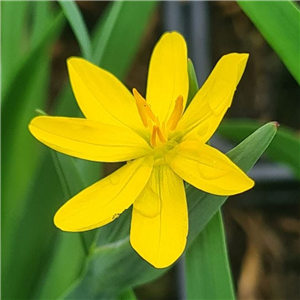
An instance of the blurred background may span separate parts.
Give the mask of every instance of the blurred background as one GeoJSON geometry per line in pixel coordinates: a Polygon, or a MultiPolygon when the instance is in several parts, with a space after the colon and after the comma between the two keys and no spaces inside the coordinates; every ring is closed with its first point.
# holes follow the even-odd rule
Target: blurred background
{"type": "MultiPolygon", "coordinates": [[[[153,47],[164,31],[177,30],[185,36],[200,86],[205,80],[220,57],[231,52],[245,52],[251,54],[244,74],[236,92],[233,103],[222,125],[212,140],[214,146],[226,152],[261,125],[270,121],[277,121],[280,125],[279,132],[268,151],[249,174],[256,182],[255,188],[247,193],[229,198],[222,209],[226,231],[230,261],[237,299],[300,299],[300,266],[299,165],[300,93],[298,84],[284,64],[239,5],[234,1],[197,1],[133,2],[120,3],[105,1],[76,1],[91,36],[91,49],[82,47],[81,37],[75,34],[70,20],[62,12],[64,6],[55,2],[1,1],[1,21],[2,149],[2,299],[55,299],[71,285],[81,272],[84,256],[77,237],[61,233],[53,226],[52,219],[55,212],[69,197],[65,187],[61,185],[61,177],[66,175],[57,169],[58,161],[63,162],[30,136],[27,126],[31,118],[37,115],[36,109],[40,109],[51,115],[77,116],[79,112],[69,85],[65,60],[71,56],[84,56],[115,74],[130,90],[134,87],[145,95],[148,66],[153,47]]],[[[138,299],[182,299],[186,298],[183,265],[179,263],[159,279],[135,290],[138,299]]],[[[89,171],[81,186],[86,186],[120,166],[116,164],[98,164],[78,162],[77,168],[89,171]]]]}

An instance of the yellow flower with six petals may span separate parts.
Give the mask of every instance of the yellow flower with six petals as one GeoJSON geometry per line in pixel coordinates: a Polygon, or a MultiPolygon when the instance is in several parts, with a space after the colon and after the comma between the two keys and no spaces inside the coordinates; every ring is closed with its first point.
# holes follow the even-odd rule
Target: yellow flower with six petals
{"type": "Polygon", "coordinates": [[[217,128],[227,110],[231,104],[234,93],[246,66],[248,54],[231,53],[222,57],[203,86],[195,96],[189,107],[185,110],[188,93],[187,47],[184,39],[179,33],[173,32],[164,34],[156,45],[151,58],[148,77],[146,100],[134,88],[132,95],[115,76],[81,58],[70,58],[67,63],[72,88],[79,106],[86,118],[73,118],[40,116],[33,119],[29,126],[30,131],[38,140],[55,150],[82,159],[103,162],[113,162],[128,161],[125,165],[112,174],[90,186],[72,198],[59,209],[54,218],[55,225],[64,231],[75,232],[90,230],[108,224],[133,204],[130,237],[131,246],[147,261],[157,268],[170,266],[184,252],[188,231],[188,216],[186,198],[183,180],[203,191],[218,195],[231,195],[240,193],[251,188],[255,183],[226,156],[217,150],[206,144],[217,128]]]}

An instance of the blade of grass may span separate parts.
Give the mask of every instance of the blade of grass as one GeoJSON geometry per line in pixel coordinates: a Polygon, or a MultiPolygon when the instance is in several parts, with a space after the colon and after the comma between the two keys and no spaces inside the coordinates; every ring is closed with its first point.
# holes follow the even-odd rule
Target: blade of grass
{"type": "Polygon", "coordinates": [[[1,66],[2,76],[1,80],[2,84],[2,89],[7,85],[12,74],[14,70],[19,63],[25,47],[24,42],[24,30],[27,28],[23,26],[26,18],[26,14],[28,9],[29,1],[23,1],[19,2],[11,1],[2,1],[1,4],[1,66]]]}
{"type": "MultiPolygon", "coordinates": [[[[19,293],[18,299],[24,297],[22,293],[26,293],[32,286],[31,275],[25,275],[28,270],[28,264],[32,249],[26,246],[21,243],[22,247],[18,243],[21,239],[15,238],[25,231],[22,225],[28,214],[27,206],[32,197],[28,197],[28,193],[32,193],[33,180],[39,167],[42,153],[42,148],[37,145],[33,138],[28,132],[27,125],[33,114],[36,107],[43,107],[47,92],[49,60],[49,46],[57,36],[63,23],[62,15],[54,18],[51,14],[48,19],[49,21],[47,29],[37,46],[28,52],[13,79],[10,83],[9,88],[2,96],[6,98],[2,106],[2,141],[4,146],[2,150],[2,234],[3,241],[2,248],[2,271],[5,276],[5,280],[9,281],[9,286],[15,286],[19,288],[9,289],[8,293],[19,293]],[[29,278],[26,282],[24,276],[29,278]]],[[[8,296],[7,299],[14,299],[16,298],[8,296]]],[[[29,241],[33,238],[29,234],[29,241]]],[[[2,56],[2,60],[7,58],[2,56]]]]}
{"type": "Polygon", "coordinates": [[[5,97],[8,99],[2,107],[2,125],[5,130],[2,131],[2,140],[5,146],[2,150],[2,161],[3,181],[2,198],[3,196],[2,208],[5,213],[3,216],[3,227],[9,236],[13,236],[9,228],[14,227],[22,212],[25,204],[22,197],[30,185],[32,175],[36,170],[36,166],[39,160],[42,148],[38,147],[33,138],[28,131],[27,126],[34,113],[35,108],[44,106],[47,93],[47,85],[49,73],[49,56],[47,52],[48,46],[56,37],[62,25],[62,19],[58,15],[54,23],[49,27],[46,36],[47,40],[35,51],[31,52],[17,75],[5,97]],[[14,187],[10,184],[14,182],[14,187]],[[31,156],[31,159],[26,159],[31,156]]]}
{"type": "Polygon", "coordinates": [[[189,82],[189,91],[186,108],[188,107],[188,106],[199,89],[198,82],[196,74],[192,61],[189,58],[188,62],[188,66],[189,82]]]}
{"type": "MultiPolygon", "coordinates": [[[[300,141],[299,137],[297,133],[291,129],[283,126],[279,126],[278,132],[269,148],[267,149],[266,154],[269,158],[279,163],[284,164],[290,168],[294,174],[296,178],[300,179],[300,161],[299,157],[300,149],[300,141]]],[[[245,138],[250,133],[257,129],[261,124],[256,121],[243,119],[239,120],[230,120],[228,119],[223,121],[219,128],[217,132],[222,136],[234,142],[239,142],[245,138]]]]}
{"type": "Polygon", "coordinates": [[[118,298],[118,300],[137,300],[137,299],[132,289],[131,289],[124,291],[118,298]]]}
{"type": "Polygon", "coordinates": [[[186,252],[185,261],[186,265],[185,269],[186,273],[186,277],[187,299],[217,299],[230,300],[235,299],[233,289],[229,264],[227,254],[225,235],[220,208],[215,215],[211,219],[186,252]]]}
{"type": "Polygon", "coordinates": [[[30,4],[34,5],[34,7],[32,11],[33,11],[33,20],[32,31],[30,41],[31,39],[31,48],[34,48],[36,44],[38,44],[39,41],[42,37],[46,29],[47,29],[48,21],[49,10],[51,9],[51,2],[47,1],[37,1],[30,4]]]}
{"type": "Polygon", "coordinates": [[[111,3],[111,7],[110,12],[106,19],[105,23],[100,23],[96,29],[93,38],[94,51],[93,52],[93,62],[108,70],[119,78],[123,78],[131,63],[137,50],[137,46],[141,40],[141,39],[151,16],[157,4],[157,1],[116,1],[111,3]],[[122,49],[122,55],[120,55],[120,49],[122,49]]]}
{"type": "Polygon", "coordinates": [[[59,4],[60,4],[65,15],[75,35],[80,47],[83,57],[90,61],[91,57],[92,51],[91,47],[91,44],[87,28],[80,11],[77,6],[77,4],[73,1],[66,1],[58,0],[59,4]]]}
{"type": "MultiPolygon", "coordinates": [[[[79,275],[83,265],[84,260],[87,255],[95,233],[94,231],[83,233],[71,233],[59,232],[51,259],[44,271],[43,277],[39,282],[38,288],[35,292],[35,298],[40,299],[55,299],[75,281],[79,275]],[[68,270],[68,272],[61,272],[62,266],[68,270]]],[[[86,187],[77,166],[76,159],[51,150],[52,157],[57,174],[63,191],[67,200],[79,192],[86,187]]]]}
{"type": "Polygon", "coordinates": [[[251,20],[266,40],[275,51],[300,85],[300,9],[291,1],[236,1],[251,20]]]}
{"type": "Polygon", "coordinates": [[[42,300],[47,299],[57,299],[59,295],[77,279],[82,269],[82,267],[85,257],[84,251],[82,250],[80,236],[75,234],[63,232],[59,232],[53,248],[54,248],[52,255],[49,255],[50,259],[44,269],[44,273],[42,277],[39,277],[37,288],[32,299],[38,299],[42,300]]]}
{"type": "MultiPolygon", "coordinates": [[[[65,193],[66,199],[71,199],[75,195],[88,186],[83,183],[85,182],[81,174],[86,174],[84,173],[80,173],[78,168],[77,161],[75,158],[53,151],[52,150],[54,163],[62,186],[65,193]]],[[[90,246],[94,236],[95,232],[93,231],[89,231],[87,232],[79,233],[82,243],[82,247],[88,256],[88,249],[90,246]]]]}
{"type": "MultiPolygon", "coordinates": [[[[30,76],[28,76],[28,71],[32,65],[36,68],[36,59],[40,54],[42,52],[46,50],[56,37],[60,34],[60,30],[61,30],[64,23],[64,18],[62,13],[59,13],[52,18],[48,18],[47,27],[44,31],[43,34],[33,47],[22,59],[18,64],[18,66],[11,76],[7,76],[3,69],[2,76],[3,77],[8,77],[8,81],[5,86],[3,85],[2,89],[1,114],[7,114],[5,110],[5,104],[9,107],[12,105],[6,103],[9,99],[13,104],[21,102],[11,97],[14,93],[18,92],[15,87],[20,86],[20,82],[23,85],[28,85],[31,83],[30,76]],[[24,82],[20,80],[22,78],[24,82]],[[26,76],[23,75],[26,73],[26,76]]],[[[15,107],[18,108],[17,104],[15,107]]],[[[30,69],[33,71],[35,69],[30,69]]],[[[22,103],[26,101],[21,101],[22,103]]]]}
{"type": "MultiPolygon", "coordinates": [[[[231,276],[227,254],[225,240],[225,234],[223,226],[220,208],[208,223],[204,229],[196,238],[186,252],[185,259],[186,269],[186,291],[189,299],[234,299],[234,295],[233,290],[231,276]]],[[[197,79],[192,61],[190,59],[188,63],[189,81],[189,98],[190,102],[199,89],[197,79]]]]}
{"type": "Polygon", "coordinates": [[[22,214],[22,218],[12,236],[6,237],[5,232],[2,227],[2,273],[1,284],[2,282],[1,293],[2,299],[37,299],[32,297],[32,292],[41,276],[42,273],[49,260],[57,233],[52,221],[53,215],[61,202],[63,196],[59,181],[49,153],[48,153],[40,164],[36,168],[36,172],[31,178],[32,185],[26,195],[23,195],[24,200],[27,204],[23,209],[22,214]],[[8,244],[10,248],[6,251],[8,244]],[[3,238],[10,238],[8,240],[3,238]]]}

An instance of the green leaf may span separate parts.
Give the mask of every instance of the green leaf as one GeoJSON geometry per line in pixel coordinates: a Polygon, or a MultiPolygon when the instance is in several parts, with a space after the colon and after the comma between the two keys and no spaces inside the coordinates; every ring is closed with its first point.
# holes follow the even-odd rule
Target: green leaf
{"type": "MultiPolygon", "coordinates": [[[[59,153],[55,151],[52,151],[52,155],[57,172],[59,178],[64,192],[66,197],[66,199],[70,199],[89,185],[85,185],[85,181],[82,176],[91,171],[90,168],[81,172],[79,170],[78,163],[78,159],[59,153]]],[[[95,232],[93,231],[87,231],[89,232],[78,233],[81,237],[83,251],[84,250],[88,256],[89,248],[93,240],[95,232]]],[[[96,174],[92,173],[93,177],[97,176],[96,174]]]]}
{"type": "MultiPolygon", "coordinates": [[[[31,201],[45,199],[43,193],[39,193],[36,188],[32,196],[40,166],[44,148],[37,144],[29,132],[27,126],[30,120],[34,115],[34,110],[38,107],[43,107],[47,98],[50,59],[49,57],[50,45],[59,34],[63,24],[63,15],[53,16],[53,12],[49,10],[47,18],[47,27],[40,38],[38,43],[21,59],[14,74],[7,83],[7,89],[2,91],[3,101],[1,114],[2,118],[2,139],[3,143],[2,154],[2,188],[2,236],[3,240],[2,249],[3,258],[2,263],[2,272],[6,274],[3,285],[6,289],[2,292],[6,299],[14,299],[21,298],[26,299],[29,292],[38,275],[36,271],[40,256],[49,239],[44,242],[40,235],[36,241],[37,234],[32,233],[36,229],[37,223],[31,223],[37,217],[40,222],[39,229],[43,228],[43,221],[33,213],[45,216],[44,212],[36,212],[32,206],[28,211],[31,201]],[[28,261],[32,262],[32,272],[28,275],[28,261]],[[35,253],[36,249],[42,252],[35,253]],[[34,263],[32,256],[34,252],[34,263]],[[40,246],[36,244],[37,240],[40,246]]],[[[2,60],[9,60],[9,57],[2,55],[2,60]]],[[[41,205],[40,210],[48,205],[41,205]]],[[[43,186],[46,192],[45,185],[37,185],[38,187],[43,186]]],[[[57,191],[53,191],[54,198],[57,191]]],[[[6,73],[1,75],[6,78],[6,73]]],[[[26,21],[23,26],[27,26],[26,21]]],[[[52,180],[48,179],[48,183],[52,180]]]]}
{"type": "Polygon", "coordinates": [[[94,47],[93,62],[108,70],[119,78],[123,78],[125,75],[137,51],[140,42],[147,25],[157,3],[156,1],[112,1],[109,14],[106,18],[104,23],[100,22],[94,33],[93,43],[94,47]]]}
{"type": "MultiPolygon", "coordinates": [[[[300,162],[299,158],[300,144],[300,140],[297,132],[289,128],[282,126],[278,127],[278,132],[269,148],[267,149],[266,154],[269,158],[279,163],[284,164],[289,167],[294,174],[296,178],[300,179],[300,162]]],[[[239,142],[252,132],[261,126],[260,122],[255,121],[251,120],[228,120],[223,121],[217,131],[220,135],[234,142],[239,142]]]]}
{"type": "Polygon", "coordinates": [[[75,35],[80,47],[83,57],[89,60],[91,59],[92,50],[91,48],[91,44],[87,28],[80,11],[74,1],[64,1],[60,0],[58,1],[61,6],[66,17],[75,35]]]}
{"type": "MultiPolygon", "coordinates": [[[[142,284],[158,277],[164,273],[167,269],[156,269],[143,260],[131,247],[128,238],[129,237],[95,248],[87,263],[85,271],[81,278],[63,297],[63,299],[80,299],[84,294],[86,299],[94,299],[101,298],[109,299],[116,296],[116,291],[122,291],[134,286],[142,284]]],[[[188,239],[188,247],[192,244],[197,236],[216,213],[227,198],[205,193],[191,186],[186,189],[189,211],[190,229],[188,239]]],[[[268,123],[255,132],[235,148],[228,153],[228,156],[239,166],[245,171],[249,171],[254,164],[267,148],[276,133],[277,127],[275,123],[268,123]]],[[[120,237],[116,234],[114,238],[116,240],[120,237]]]]}
{"type": "MultiPolygon", "coordinates": [[[[2,91],[1,91],[3,110],[6,105],[6,101],[11,98],[12,93],[16,92],[16,86],[20,86],[20,81],[23,85],[27,84],[31,82],[31,76],[35,76],[33,75],[36,65],[40,67],[42,65],[37,63],[38,57],[43,54],[46,50],[60,33],[64,22],[62,13],[55,15],[55,17],[52,16],[48,10],[48,15],[46,18],[47,22],[47,26],[44,30],[43,33],[30,50],[26,52],[26,54],[20,58],[20,60],[16,66],[16,68],[9,66],[9,70],[2,69],[2,77],[6,78],[2,83],[2,91]],[[28,76],[28,70],[31,70],[30,76],[28,76]],[[24,83],[19,80],[24,79],[24,83]],[[6,71],[11,71],[7,74],[6,71]],[[26,77],[23,76],[26,74],[26,77]]],[[[1,58],[1,63],[5,62],[10,61],[10,57],[3,52],[1,58]]],[[[20,2],[11,2],[14,3],[22,3],[20,2]]],[[[8,1],[4,3],[10,3],[8,1]]],[[[49,61],[49,55],[48,58],[49,61]]]]}
{"type": "Polygon", "coordinates": [[[43,276],[39,278],[38,286],[33,299],[38,299],[42,300],[47,299],[57,299],[62,292],[66,290],[78,277],[82,270],[82,266],[85,258],[85,254],[82,248],[81,240],[79,234],[75,234],[63,232],[59,232],[54,244],[54,248],[52,254],[48,253],[48,258],[50,258],[45,267],[43,276]]]}
{"type": "MultiPolygon", "coordinates": [[[[1,291],[2,299],[37,299],[32,297],[32,292],[39,280],[41,280],[44,269],[48,264],[56,237],[57,231],[52,222],[53,216],[62,201],[63,196],[59,181],[49,153],[48,153],[36,168],[36,173],[30,177],[32,184],[27,194],[22,195],[23,201],[27,204],[22,209],[22,217],[21,222],[16,218],[16,229],[11,236],[8,236],[6,231],[2,226],[2,272],[6,275],[1,278],[2,287],[1,291]]],[[[2,202],[11,200],[2,198],[2,202]]],[[[10,187],[14,188],[13,183],[10,187]]]]}
{"type": "Polygon", "coordinates": [[[251,20],[266,40],[278,55],[300,85],[300,25],[299,27],[300,19],[300,12],[298,7],[291,1],[237,1],[239,5],[251,20]]]}
{"type": "MultiPolygon", "coordinates": [[[[233,289],[229,264],[227,254],[225,239],[225,234],[222,221],[221,211],[219,209],[196,239],[188,249],[186,252],[185,259],[186,285],[187,295],[189,299],[234,299],[233,289]]],[[[195,72],[192,61],[188,60],[189,86],[189,94],[188,101],[191,101],[199,89],[195,72]]]]}
{"type": "Polygon", "coordinates": [[[62,25],[62,16],[58,15],[52,24],[48,28],[43,40],[38,47],[31,51],[29,55],[20,69],[6,94],[4,95],[7,99],[3,104],[1,113],[2,117],[2,125],[5,129],[2,133],[2,141],[5,146],[2,150],[2,155],[3,187],[2,194],[3,224],[4,234],[7,235],[6,240],[13,236],[11,232],[22,215],[25,204],[23,197],[27,192],[39,161],[42,149],[30,134],[27,127],[30,120],[34,115],[34,110],[38,107],[43,107],[46,100],[49,71],[49,56],[47,52],[49,45],[57,36],[62,25]]]}
{"type": "MultiPolygon", "coordinates": [[[[40,299],[55,299],[75,281],[79,275],[86,255],[94,237],[95,232],[91,231],[83,233],[70,233],[60,232],[56,229],[58,234],[52,254],[47,265],[44,269],[42,278],[39,281],[35,294],[35,298],[40,299]]],[[[80,191],[86,187],[84,181],[78,168],[77,161],[75,158],[64,155],[51,150],[52,157],[54,161],[54,165],[63,190],[65,195],[64,199],[69,199],[80,191]]]]}
{"type": "Polygon", "coordinates": [[[120,296],[119,294],[118,300],[137,300],[137,299],[132,289],[131,289],[124,291],[120,296]]]}
{"type": "Polygon", "coordinates": [[[24,35],[26,28],[25,24],[29,1],[2,1],[1,4],[1,66],[2,76],[1,80],[2,86],[2,91],[5,86],[7,86],[9,79],[17,66],[20,62],[22,55],[24,55],[24,49],[26,45],[26,40],[24,40],[24,35]]]}
{"type": "Polygon", "coordinates": [[[38,44],[44,33],[47,28],[47,27],[49,20],[49,12],[51,9],[51,2],[47,1],[35,1],[37,2],[33,2],[30,4],[34,5],[33,10],[33,18],[32,31],[30,39],[32,49],[34,48],[36,44],[38,44]]]}
{"type": "Polygon", "coordinates": [[[225,300],[230,299],[235,299],[233,289],[231,278],[231,274],[228,260],[224,229],[220,210],[215,214],[211,219],[186,252],[185,259],[186,265],[185,270],[186,274],[187,296],[188,299],[221,299],[225,300]]]}
{"type": "Polygon", "coordinates": [[[198,82],[196,74],[192,61],[189,58],[188,61],[188,66],[189,84],[189,92],[186,107],[186,109],[198,91],[199,89],[198,82]]]}

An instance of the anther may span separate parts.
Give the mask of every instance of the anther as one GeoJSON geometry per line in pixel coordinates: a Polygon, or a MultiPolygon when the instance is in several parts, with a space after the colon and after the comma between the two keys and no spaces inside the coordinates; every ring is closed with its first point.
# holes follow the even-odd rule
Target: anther
{"type": "Polygon", "coordinates": [[[155,125],[154,124],[151,136],[151,140],[150,142],[152,147],[156,147],[156,137],[158,129],[159,128],[155,125]]]}
{"type": "Polygon", "coordinates": [[[158,121],[157,117],[154,115],[151,109],[144,98],[143,98],[135,88],[133,88],[133,94],[136,100],[136,104],[138,109],[139,114],[143,123],[145,127],[148,127],[149,124],[148,119],[149,118],[155,123],[159,122],[158,121]]]}
{"type": "Polygon", "coordinates": [[[146,101],[143,98],[134,87],[133,90],[133,94],[136,101],[136,103],[140,117],[142,121],[144,126],[147,127],[148,127],[147,113],[146,112],[145,108],[147,105],[146,101]]]}
{"type": "Polygon", "coordinates": [[[178,123],[182,115],[183,111],[183,98],[180,94],[176,100],[175,106],[173,111],[167,123],[167,127],[172,131],[174,131],[177,126],[178,123]]]}
{"type": "Polygon", "coordinates": [[[158,126],[157,129],[157,134],[159,138],[159,140],[163,143],[167,142],[166,141],[166,140],[163,135],[162,132],[158,126]]]}

